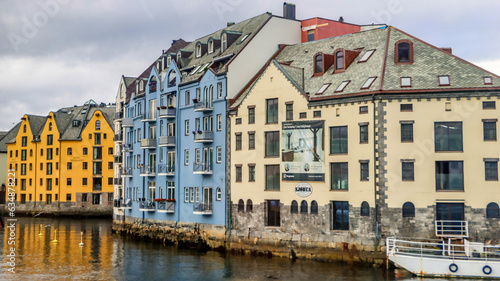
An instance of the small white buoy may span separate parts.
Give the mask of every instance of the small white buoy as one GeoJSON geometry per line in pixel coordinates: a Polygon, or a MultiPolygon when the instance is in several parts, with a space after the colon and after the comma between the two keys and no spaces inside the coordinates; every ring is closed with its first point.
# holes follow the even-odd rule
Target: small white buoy
{"type": "Polygon", "coordinates": [[[55,239],[51,242],[55,243],[58,243],[57,236],[57,230],[56,228],[54,232],[55,234],[55,239]]]}
{"type": "Polygon", "coordinates": [[[79,244],[80,247],[83,247],[84,245],[82,238],[83,240],[83,230],[81,233],[81,242],[79,244]]]}

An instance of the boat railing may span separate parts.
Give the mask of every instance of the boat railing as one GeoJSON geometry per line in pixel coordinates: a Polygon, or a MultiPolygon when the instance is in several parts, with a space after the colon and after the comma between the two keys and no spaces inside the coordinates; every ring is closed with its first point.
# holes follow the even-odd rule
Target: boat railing
{"type": "Polygon", "coordinates": [[[500,245],[484,245],[483,243],[471,242],[464,238],[464,244],[456,244],[451,241],[458,241],[449,239],[448,242],[444,241],[444,240],[437,242],[435,240],[430,242],[426,239],[418,240],[404,240],[393,237],[387,238],[387,255],[393,255],[397,254],[410,255],[424,257],[462,259],[493,260],[500,261],[500,245]]]}

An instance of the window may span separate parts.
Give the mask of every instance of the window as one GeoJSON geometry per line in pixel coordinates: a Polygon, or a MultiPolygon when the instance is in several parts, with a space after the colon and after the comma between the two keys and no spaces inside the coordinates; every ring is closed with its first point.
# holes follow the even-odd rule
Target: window
{"type": "Polygon", "coordinates": [[[490,76],[485,76],[487,77],[483,77],[483,81],[485,85],[491,85],[493,84],[492,77],[490,76]]]}
{"type": "Polygon", "coordinates": [[[108,148],[108,153],[109,155],[113,155],[113,148],[111,147],[108,148]]]}
{"type": "Polygon", "coordinates": [[[369,203],[365,201],[363,201],[361,205],[360,215],[363,216],[369,216],[369,203]]]}
{"type": "Polygon", "coordinates": [[[22,147],[26,147],[27,145],[27,138],[28,137],[24,136],[22,138],[22,147]]]}
{"type": "Polygon", "coordinates": [[[196,46],[196,56],[197,58],[201,57],[202,52],[201,43],[198,43],[196,46]]]}
{"type": "Polygon", "coordinates": [[[268,157],[275,157],[279,156],[280,151],[279,150],[279,131],[274,131],[272,132],[265,132],[265,156],[268,157]]]}
{"type": "Polygon", "coordinates": [[[189,189],[189,202],[194,202],[194,189],[195,188],[191,187],[189,189]]]}
{"type": "Polygon", "coordinates": [[[302,200],[301,202],[300,211],[301,214],[307,214],[308,212],[308,205],[306,200],[302,200]]]}
{"type": "Polygon", "coordinates": [[[247,202],[247,206],[246,211],[248,212],[252,212],[253,210],[253,203],[251,199],[248,199],[247,202]]]}
{"type": "Polygon", "coordinates": [[[253,130],[252,132],[248,132],[248,141],[249,145],[248,149],[250,150],[254,150],[255,148],[255,133],[253,130]]]}
{"type": "Polygon", "coordinates": [[[185,103],[186,107],[188,105],[190,105],[190,91],[186,91],[185,94],[185,103]]]}
{"type": "Polygon", "coordinates": [[[87,179],[88,178],[82,178],[82,185],[86,186],[88,184],[87,179]]]}
{"type": "Polygon", "coordinates": [[[236,133],[236,150],[241,150],[241,133],[236,133]]]}
{"type": "Polygon", "coordinates": [[[368,113],[368,106],[360,106],[359,109],[359,114],[364,114],[368,113]]]}
{"type": "Polygon", "coordinates": [[[184,201],[185,203],[189,202],[189,188],[187,187],[186,186],[184,192],[185,196],[184,201]]]}
{"type": "Polygon", "coordinates": [[[484,141],[496,141],[497,139],[496,120],[483,120],[483,137],[484,141]]]}
{"type": "Polygon", "coordinates": [[[101,134],[99,133],[95,133],[94,136],[94,144],[97,145],[101,145],[101,134]]]}
{"type": "Polygon", "coordinates": [[[331,229],[334,230],[349,230],[349,205],[347,201],[332,201],[331,204],[331,229]]]}
{"type": "Polygon", "coordinates": [[[70,186],[72,185],[72,179],[71,178],[67,178],[67,185],[70,186]]]}
{"type": "Polygon", "coordinates": [[[266,116],[266,123],[270,124],[271,123],[278,123],[278,99],[276,98],[274,99],[267,99],[266,102],[267,109],[266,116]]]}
{"type": "Polygon", "coordinates": [[[350,82],[350,80],[345,80],[347,81],[342,81],[339,85],[335,91],[335,93],[338,93],[343,91],[350,82]]]}
{"type": "Polygon", "coordinates": [[[239,199],[238,204],[238,212],[244,212],[244,203],[243,199],[239,199]]]}
{"type": "Polygon", "coordinates": [[[87,155],[88,153],[88,148],[84,147],[86,148],[83,148],[83,155],[87,155]]]}
{"type": "Polygon", "coordinates": [[[287,103],[286,106],[286,120],[293,120],[293,104],[291,103],[287,103]]]}
{"type": "Polygon", "coordinates": [[[195,189],[195,200],[193,201],[198,202],[199,202],[200,189],[201,188],[197,187],[195,189]]]}
{"type": "Polygon", "coordinates": [[[413,111],[413,108],[412,104],[400,104],[400,111],[403,112],[409,112],[413,111]]]}
{"type": "Polygon", "coordinates": [[[221,37],[221,52],[224,52],[227,48],[227,34],[225,33],[223,33],[221,37]]]}
{"type": "Polygon", "coordinates": [[[363,55],[358,62],[359,63],[366,62],[371,56],[375,51],[375,49],[371,49],[373,50],[367,50],[363,55]]]}
{"type": "Polygon", "coordinates": [[[436,161],[435,167],[436,181],[436,191],[445,190],[455,190],[462,191],[464,190],[463,171],[463,161],[436,161]]]}
{"type": "Polygon", "coordinates": [[[302,119],[306,119],[307,117],[307,113],[306,112],[303,112],[299,113],[299,118],[302,119]]]}
{"type": "Polygon", "coordinates": [[[222,118],[221,114],[217,114],[217,131],[221,131],[222,127],[222,118]]]}
{"type": "Polygon", "coordinates": [[[401,142],[413,142],[413,123],[407,122],[403,123],[402,121],[401,124],[401,142]]]}
{"type": "Polygon", "coordinates": [[[185,135],[188,136],[189,134],[189,120],[185,120],[185,135]]]}
{"type": "Polygon", "coordinates": [[[210,39],[208,42],[208,52],[209,54],[213,53],[214,49],[214,44],[213,39],[210,39]]]}
{"type": "Polygon", "coordinates": [[[348,163],[346,162],[343,162],[339,163],[332,163],[330,164],[331,168],[331,190],[348,190],[348,163]]]}
{"type": "Polygon", "coordinates": [[[496,108],[496,104],[495,101],[483,101],[482,106],[483,109],[494,109],[496,108]]]}
{"type": "Polygon", "coordinates": [[[47,145],[52,145],[53,143],[53,135],[47,135],[47,145]]]}
{"type": "Polygon", "coordinates": [[[291,203],[291,210],[290,210],[292,214],[297,214],[298,212],[298,204],[296,200],[293,200],[291,203]]]}
{"type": "Polygon", "coordinates": [[[413,61],[413,46],[411,41],[407,40],[401,40],[397,42],[396,43],[396,47],[395,60],[396,64],[411,64],[413,61]]]}
{"type": "Polygon", "coordinates": [[[66,195],[66,201],[71,201],[71,194],[69,193],[67,194],[66,195]]]}
{"type": "Polygon", "coordinates": [[[68,162],[67,165],[67,169],[70,170],[72,169],[72,162],[68,162]]]}
{"type": "Polygon", "coordinates": [[[411,81],[411,77],[401,77],[400,80],[400,86],[403,87],[411,87],[412,85],[411,81]]]}
{"type": "Polygon", "coordinates": [[[485,161],[485,180],[488,181],[498,181],[498,159],[491,159],[496,161],[485,161]]]}
{"type": "Polygon", "coordinates": [[[344,69],[344,52],[342,51],[338,51],[335,56],[336,64],[335,69],[337,70],[344,69]]]}
{"type": "Polygon", "coordinates": [[[26,175],[26,164],[22,163],[24,164],[21,164],[21,175],[26,175]]]}
{"type": "Polygon", "coordinates": [[[486,217],[489,218],[500,218],[500,212],[499,207],[497,203],[492,202],[488,204],[486,208],[486,217]]]}
{"type": "Polygon", "coordinates": [[[318,214],[318,205],[317,201],[313,200],[311,203],[311,214],[318,214]]]}
{"type": "Polygon", "coordinates": [[[323,84],[321,88],[316,92],[316,95],[322,95],[331,84],[332,83],[327,83],[323,84]]]}
{"type": "Polygon", "coordinates": [[[222,84],[220,81],[217,85],[217,89],[218,93],[217,95],[219,99],[222,98],[223,94],[223,91],[222,84]]]}
{"type": "Polygon", "coordinates": [[[450,79],[449,75],[440,75],[439,77],[438,75],[439,86],[449,86],[450,84],[450,79]]]}
{"type": "Polygon", "coordinates": [[[413,203],[409,202],[405,202],[403,205],[402,210],[402,217],[415,217],[415,208],[413,203]]]}
{"type": "Polygon", "coordinates": [[[314,40],[314,38],[315,30],[308,30],[307,35],[307,42],[315,41],[314,40]]]}
{"type": "Polygon", "coordinates": [[[267,208],[265,223],[266,221],[266,226],[280,226],[280,201],[278,200],[267,200],[266,205],[266,210],[267,208]]]}
{"type": "Polygon", "coordinates": [[[265,190],[278,191],[280,190],[280,174],[279,169],[280,165],[265,165],[266,181],[266,183],[265,190]]]}
{"type": "Polygon", "coordinates": [[[323,58],[322,54],[319,54],[315,56],[314,61],[315,66],[314,71],[315,69],[314,73],[323,73],[323,58]]]}
{"type": "Polygon", "coordinates": [[[52,163],[47,163],[47,170],[46,168],[47,175],[52,175],[52,163]]]}
{"type": "Polygon", "coordinates": [[[435,151],[462,151],[462,122],[435,122],[435,151]]]}
{"type": "Polygon", "coordinates": [[[360,143],[368,143],[368,125],[366,124],[361,124],[359,125],[360,131],[360,143]]]}
{"type": "Polygon", "coordinates": [[[252,182],[256,181],[255,180],[255,166],[253,165],[249,165],[249,180],[247,181],[252,182]]]}
{"type": "Polygon", "coordinates": [[[414,181],[414,162],[407,162],[403,161],[402,164],[402,181],[414,181]]]}
{"type": "Polygon", "coordinates": [[[87,167],[88,163],[87,162],[83,162],[82,165],[83,170],[86,170],[88,166],[87,167]]]}
{"type": "MultiPolygon", "coordinates": [[[[462,203],[437,203],[436,206],[436,220],[446,220],[463,221],[464,219],[464,204],[462,203]]],[[[448,229],[447,233],[452,234],[453,234],[452,228],[448,229]]],[[[443,227],[438,227],[437,231],[439,234],[439,231],[443,231],[443,227]]],[[[459,225],[462,223],[457,221],[455,225],[459,225]]],[[[456,234],[460,233],[457,230],[456,234]]]]}
{"type": "Polygon", "coordinates": [[[216,199],[217,201],[221,201],[222,197],[222,194],[221,189],[219,186],[216,190],[216,199]]]}
{"type": "Polygon", "coordinates": [[[101,126],[100,122],[98,119],[95,123],[95,130],[100,130],[101,126]]]}
{"type": "Polygon", "coordinates": [[[241,182],[242,180],[242,166],[240,165],[236,165],[236,174],[235,181],[237,182],[241,182]]]}
{"type": "Polygon", "coordinates": [[[222,148],[221,146],[217,146],[216,150],[217,156],[216,162],[219,163],[223,162],[222,161],[222,148]]]}
{"type": "Polygon", "coordinates": [[[369,162],[368,164],[367,160],[361,160],[366,162],[360,162],[360,180],[363,181],[368,181],[369,179],[369,162]]]}
{"type": "Polygon", "coordinates": [[[313,111],[313,117],[317,118],[320,117],[321,117],[321,110],[316,110],[318,111],[313,111]]]}
{"type": "Polygon", "coordinates": [[[108,169],[113,169],[113,162],[108,162],[108,169]]]}
{"type": "Polygon", "coordinates": [[[248,123],[250,124],[254,124],[255,122],[255,107],[249,107],[248,110],[248,123]]]}
{"type": "Polygon", "coordinates": [[[72,149],[70,146],[67,150],[67,155],[72,155],[72,149]]]}
{"type": "MultiPolygon", "coordinates": [[[[26,161],[27,153],[27,151],[25,150],[21,150],[21,161],[26,161]]],[[[49,158],[49,155],[47,155],[47,160],[51,160],[49,158]]]]}
{"type": "Polygon", "coordinates": [[[198,164],[199,164],[201,159],[200,160],[201,153],[200,155],[200,150],[201,149],[197,148],[195,150],[195,163],[198,164]]]}
{"type": "Polygon", "coordinates": [[[369,77],[362,86],[361,89],[369,89],[371,85],[372,85],[376,78],[377,77],[369,77]]]}

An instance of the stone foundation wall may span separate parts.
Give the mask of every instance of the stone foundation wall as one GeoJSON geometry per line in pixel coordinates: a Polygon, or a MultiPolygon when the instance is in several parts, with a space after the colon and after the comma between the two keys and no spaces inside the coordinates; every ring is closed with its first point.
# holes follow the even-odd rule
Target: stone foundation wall
{"type": "MultiPolygon", "coordinates": [[[[34,201],[23,204],[20,204],[20,202],[16,202],[15,215],[28,215],[30,216],[38,214],[42,216],[109,216],[111,217],[113,213],[113,206],[94,205],[87,207],[83,207],[79,206],[74,202],[58,202],[56,201],[50,204],[47,204],[43,201],[34,201]]],[[[0,212],[4,213],[8,213],[7,205],[0,205],[0,212]]]]}

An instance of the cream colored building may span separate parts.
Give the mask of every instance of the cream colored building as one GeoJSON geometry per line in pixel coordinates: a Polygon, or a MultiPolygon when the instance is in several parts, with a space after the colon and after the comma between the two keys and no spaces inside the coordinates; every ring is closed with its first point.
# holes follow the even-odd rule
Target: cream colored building
{"type": "Polygon", "coordinates": [[[383,245],[383,237],[392,235],[420,237],[467,236],[474,240],[497,239],[500,231],[498,164],[500,153],[497,136],[499,110],[495,107],[500,93],[500,77],[452,55],[451,49],[434,47],[393,27],[388,27],[307,43],[287,46],[278,51],[231,104],[230,162],[233,233],[242,241],[276,243],[280,241],[313,242],[322,247],[338,246],[340,242],[372,246],[383,245]],[[318,137],[308,131],[311,121],[318,121],[318,137]]]}

